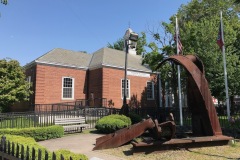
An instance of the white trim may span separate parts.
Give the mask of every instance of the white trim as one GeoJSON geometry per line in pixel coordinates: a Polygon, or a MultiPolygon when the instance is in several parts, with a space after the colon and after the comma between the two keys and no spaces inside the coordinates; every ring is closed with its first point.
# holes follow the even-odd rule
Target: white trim
{"type": "MultiPolygon", "coordinates": [[[[119,69],[123,69],[126,67],[122,66],[118,66],[106,64],[102,63],[104,64],[93,65],[95,66],[89,66],[88,69],[91,70],[92,70],[104,67],[115,68],[119,69]]],[[[149,69],[148,71],[146,70],[136,69],[128,67],[127,69],[133,71],[147,73],[152,74],[153,73],[152,70],[149,69]]]]}
{"type": "Polygon", "coordinates": [[[127,75],[135,76],[140,77],[150,78],[150,74],[149,73],[145,73],[133,71],[127,71],[127,75]]]}
{"type": "MultiPolygon", "coordinates": [[[[129,88],[127,88],[129,91],[129,97],[126,97],[126,99],[130,99],[131,95],[130,97],[131,93],[130,95],[131,92],[130,91],[131,86],[130,88],[130,79],[127,79],[128,84],[129,88]]],[[[125,79],[121,79],[121,95],[121,99],[123,99],[123,85],[122,84],[123,82],[122,81],[125,79]]]]}
{"type": "Polygon", "coordinates": [[[84,67],[73,65],[69,65],[55,62],[51,62],[41,61],[36,60],[35,62],[39,64],[46,64],[50,65],[59,66],[73,68],[84,69],[88,69],[88,67],[84,67]]]}
{"type": "Polygon", "coordinates": [[[147,81],[146,84],[147,88],[146,86],[147,89],[146,92],[147,96],[146,94],[147,100],[154,100],[155,99],[154,90],[154,82],[152,81],[147,81]],[[148,83],[150,82],[152,86],[152,98],[148,98],[148,83]]]}
{"type": "Polygon", "coordinates": [[[62,96],[61,95],[62,100],[74,100],[74,92],[75,84],[74,86],[75,82],[74,84],[74,78],[73,77],[62,77],[62,94],[61,92],[62,96]],[[72,98],[64,98],[63,95],[63,89],[64,79],[66,78],[71,78],[72,80],[72,98]]]}

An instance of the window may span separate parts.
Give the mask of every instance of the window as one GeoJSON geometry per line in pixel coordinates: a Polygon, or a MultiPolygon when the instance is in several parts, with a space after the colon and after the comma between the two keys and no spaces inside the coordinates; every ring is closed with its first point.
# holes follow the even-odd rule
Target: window
{"type": "Polygon", "coordinates": [[[149,81],[148,83],[147,81],[147,99],[149,100],[154,99],[154,83],[149,81]]]}
{"type": "Polygon", "coordinates": [[[69,77],[63,77],[62,82],[62,99],[74,99],[74,79],[69,77]]]}
{"type": "Polygon", "coordinates": [[[27,84],[28,82],[28,86],[30,89],[31,85],[31,76],[29,76],[26,78],[27,84]]]}
{"type": "MultiPolygon", "coordinates": [[[[127,79],[126,92],[127,92],[126,97],[128,100],[130,97],[130,80],[127,79]]],[[[125,81],[126,80],[122,79],[122,86],[121,84],[122,88],[122,99],[124,96],[124,91],[125,81]]]]}

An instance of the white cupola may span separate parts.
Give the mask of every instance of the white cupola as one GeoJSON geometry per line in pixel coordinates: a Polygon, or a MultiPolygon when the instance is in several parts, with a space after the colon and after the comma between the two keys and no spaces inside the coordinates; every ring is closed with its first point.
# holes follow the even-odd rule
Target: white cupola
{"type": "MultiPolygon", "coordinates": [[[[127,43],[125,43],[127,40],[129,45],[128,52],[130,54],[136,55],[137,54],[136,51],[136,45],[137,43],[136,42],[129,39],[130,38],[130,34],[133,33],[134,33],[131,28],[128,28],[125,33],[124,38],[124,50],[126,53],[126,48],[125,44],[127,43]]],[[[135,35],[137,35],[136,33],[135,35]]]]}

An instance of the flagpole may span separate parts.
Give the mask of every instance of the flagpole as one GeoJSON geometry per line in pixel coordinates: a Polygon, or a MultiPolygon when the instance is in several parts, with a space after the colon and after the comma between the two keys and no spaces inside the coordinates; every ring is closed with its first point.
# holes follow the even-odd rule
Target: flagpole
{"type": "MultiPolygon", "coordinates": [[[[179,100],[179,105],[180,121],[180,125],[183,126],[183,122],[182,111],[182,104],[181,89],[181,80],[180,76],[181,78],[180,71],[180,67],[181,66],[177,65],[178,73],[178,84],[179,100]]],[[[179,45],[178,43],[179,39],[178,40],[179,36],[179,31],[178,24],[177,15],[176,18],[176,39],[177,51],[177,55],[179,55],[179,48],[178,44],[179,45]]]]}
{"type": "Polygon", "coordinates": [[[230,107],[229,102],[228,87],[227,74],[226,65],[225,50],[224,38],[223,29],[222,15],[222,11],[220,12],[220,16],[221,32],[221,37],[223,45],[222,48],[223,62],[224,66],[224,70],[225,86],[226,97],[227,113],[228,119],[230,119],[230,107]]]}

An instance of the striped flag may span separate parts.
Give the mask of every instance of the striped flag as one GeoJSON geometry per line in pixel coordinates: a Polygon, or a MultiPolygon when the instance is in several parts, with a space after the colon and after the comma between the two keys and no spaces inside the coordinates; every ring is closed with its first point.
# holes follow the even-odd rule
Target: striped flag
{"type": "Polygon", "coordinates": [[[175,41],[177,46],[177,54],[182,54],[183,48],[180,38],[178,25],[177,18],[176,16],[176,32],[174,38],[175,41]]]}
{"type": "Polygon", "coordinates": [[[182,54],[183,47],[181,42],[179,34],[178,33],[178,38],[175,33],[174,39],[177,45],[177,50],[178,54],[182,54]]]}
{"type": "Polygon", "coordinates": [[[219,29],[219,30],[217,38],[217,43],[221,50],[222,50],[224,43],[223,42],[222,33],[222,29],[221,24],[220,22],[219,29]]]}

